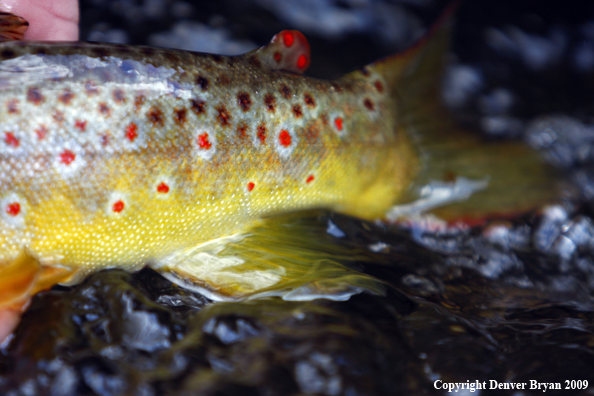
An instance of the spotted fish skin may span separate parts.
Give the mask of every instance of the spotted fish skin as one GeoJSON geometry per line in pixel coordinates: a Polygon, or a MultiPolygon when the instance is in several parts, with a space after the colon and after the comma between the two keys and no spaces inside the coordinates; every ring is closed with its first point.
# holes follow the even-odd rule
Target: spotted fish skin
{"type": "Polygon", "coordinates": [[[256,220],[266,215],[311,208],[326,208],[368,219],[381,217],[413,179],[417,169],[416,157],[405,133],[398,133],[398,105],[382,75],[363,69],[334,81],[319,80],[275,69],[262,51],[234,57],[119,45],[11,43],[0,44],[0,262],[12,262],[24,249],[46,266],[56,264],[87,270],[116,265],[132,269],[149,263],[158,263],[181,251],[219,237],[244,230],[256,220]]]}

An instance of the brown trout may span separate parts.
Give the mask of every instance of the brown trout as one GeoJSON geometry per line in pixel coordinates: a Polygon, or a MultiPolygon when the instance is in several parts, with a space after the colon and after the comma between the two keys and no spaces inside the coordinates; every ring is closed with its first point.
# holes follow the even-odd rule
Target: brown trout
{"type": "Polygon", "coordinates": [[[217,257],[222,248],[251,234],[265,216],[311,209],[326,209],[369,220],[399,217],[397,203],[423,207],[425,196],[418,188],[445,184],[453,199],[441,198],[439,204],[475,195],[440,215],[446,218],[525,210],[552,197],[548,171],[533,153],[517,142],[488,145],[456,128],[439,104],[438,82],[450,24],[449,11],[429,34],[410,50],[367,66],[332,81],[302,76],[310,61],[309,44],[298,31],[282,31],[266,46],[243,55],[230,57],[173,50],[105,44],[5,42],[0,47],[0,304],[21,302],[35,292],[59,282],[72,282],[89,271],[117,266],[135,271],[146,264],[210,292],[212,298],[249,296],[288,280],[290,269],[270,274],[253,265],[249,271],[223,276],[220,270],[247,263],[240,257],[217,257]]]}

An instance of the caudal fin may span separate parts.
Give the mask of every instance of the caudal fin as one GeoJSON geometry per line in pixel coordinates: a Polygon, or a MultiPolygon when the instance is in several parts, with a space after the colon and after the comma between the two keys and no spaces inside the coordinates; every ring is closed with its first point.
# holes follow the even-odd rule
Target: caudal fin
{"type": "Polygon", "coordinates": [[[384,76],[392,93],[397,99],[402,124],[400,129],[408,133],[418,152],[421,164],[421,169],[415,182],[406,195],[387,216],[392,219],[420,212],[430,212],[447,221],[465,220],[469,222],[476,222],[486,217],[514,215],[534,209],[556,200],[560,194],[555,172],[540,158],[539,154],[520,142],[490,142],[457,126],[441,102],[441,88],[444,60],[449,44],[453,22],[453,16],[457,3],[453,3],[444,13],[428,34],[414,46],[406,51],[376,62],[367,68],[384,76]]]}

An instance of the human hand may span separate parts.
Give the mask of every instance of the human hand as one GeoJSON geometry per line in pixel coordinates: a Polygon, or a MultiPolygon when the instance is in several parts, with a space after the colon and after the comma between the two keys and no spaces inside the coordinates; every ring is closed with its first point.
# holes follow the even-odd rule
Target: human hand
{"type": "Polygon", "coordinates": [[[0,11],[7,12],[20,16],[29,22],[29,27],[25,34],[25,40],[44,40],[67,41],[74,41],[78,40],[78,21],[79,17],[78,0],[0,0],[0,11]]]}

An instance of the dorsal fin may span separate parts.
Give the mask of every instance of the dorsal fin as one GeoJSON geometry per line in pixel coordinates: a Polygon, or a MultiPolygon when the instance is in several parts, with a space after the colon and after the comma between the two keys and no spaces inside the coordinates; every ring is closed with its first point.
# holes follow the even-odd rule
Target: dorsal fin
{"type": "Polygon", "coordinates": [[[13,14],[4,12],[0,12],[0,41],[24,40],[24,34],[30,24],[24,19],[20,17],[13,14]]]}
{"type": "Polygon", "coordinates": [[[247,57],[258,59],[260,64],[265,68],[271,70],[282,70],[300,74],[304,73],[310,63],[310,47],[308,41],[302,33],[296,30],[284,30],[274,36],[269,44],[246,54],[247,57]]]}

